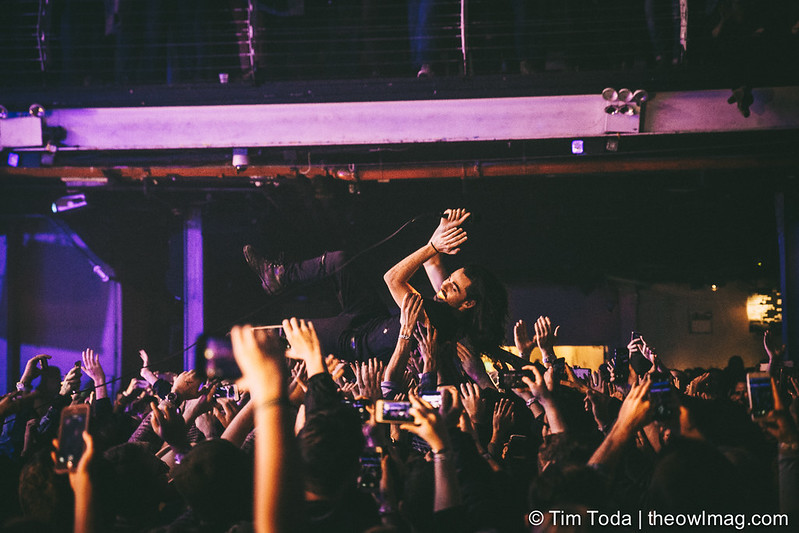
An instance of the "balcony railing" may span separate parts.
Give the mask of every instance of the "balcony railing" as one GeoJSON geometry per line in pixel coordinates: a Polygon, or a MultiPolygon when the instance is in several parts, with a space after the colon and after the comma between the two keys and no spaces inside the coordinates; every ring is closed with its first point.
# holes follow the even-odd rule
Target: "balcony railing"
{"type": "Polygon", "coordinates": [[[99,0],[8,0],[3,6],[4,29],[0,37],[0,86],[112,86],[133,84],[244,83],[289,80],[323,80],[428,76],[537,75],[568,71],[636,70],[662,73],[692,72],[705,77],[714,72],[726,85],[791,84],[797,76],[799,6],[794,2],[766,2],[750,14],[737,2],[689,2],[685,0],[618,0],[610,3],[593,0],[125,0],[114,2],[99,0]]]}

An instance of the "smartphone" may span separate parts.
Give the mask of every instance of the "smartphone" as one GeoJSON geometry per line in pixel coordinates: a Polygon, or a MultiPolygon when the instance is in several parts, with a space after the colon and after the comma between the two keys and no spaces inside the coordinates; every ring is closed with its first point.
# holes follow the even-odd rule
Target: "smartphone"
{"type": "Polygon", "coordinates": [[[623,383],[627,381],[629,373],[629,352],[627,348],[623,347],[618,347],[613,349],[610,359],[613,365],[613,372],[617,382],[623,383]]]}
{"type": "Polygon", "coordinates": [[[506,390],[515,389],[524,389],[529,387],[524,382],[522,378],[526,376],[531,379],[535,380],[534,374],[529,370],[507,370],[500,373],[500,387],[506,390]]]}
{"type": "Polygon", "coordinates": [[[590,382],[591,376],[591,369],[579,367],[575,366],[576,367],[572,367],[575,377],[586,382],[586,383],[590,382]]]}
{"type": "Polygon", "coordinates": [[[414,418],[409,412],[412,404],[408,401],[391,401],[382,399],[375,402],[375,420],[379,423],[387,423],[398,424],[408,422],[413,422],[414,418]]]}
{"type": "Polygon", "coordinates": [[[629,357],[629,363],[638,376],[644,376],[652,367],[652,362],[647,359],[640,351],[636,351],[631,353],[629,357]]]}
{"type": "Polygon", "coordinates": [[[365,449],[359,458],[360,470],[358,480],[358,487],[369,492],[375,492],[379,490],[382,473],[381,461],[382,457],[382,449],[379,447],[365,449]]]}
{"type": "Polygon", "coordinates": [[[236,384],[232,383],[233,384],[218,385],[214,392],[214,398],[226,398],[231,399],[237,402],[240,401],[241,397],[240,392],[236,384]]]}
{"type": "Polygon", "coordinates": [[[556,358],[553,364],[553,379],[557,381],[564,381],[567,379],[565,367],[565,358],[560,357],[556,358]]]}
{"type": "Polygon", "coordinates": [[[505,458],[525,458],[529,456],[529,449],[530,447],[527,436],[518,434],[514,434],[510,436],[506,446],[505,458]]]}
{"type": "Polygon", "coordinates": [[[58,437],[58,448],[56,455],[55,471],[61,473],[75,469],[85,449],[85,443],[83,439],[83,432],[88,430],[90,414],[90,406],[86,404],[78,404],[65,407],[61,413],[58,437]]]}
{"type": "Polygon", "coordinates": [[[770,374],[763,372],[747,373],[747,387],[750,405],[750,411],[753,419],[761,418],[765,416],[774,409],[774,406],[770,374]]]}
{"type": "Polygon", "coordinates": [[[422,399],[431,405],[435,409],[440,408],[441,404],[441,393],[437,391],[433,391],[429,392],[421,393],[420,398],[422,399]]]}
{"type": "Polygon", "coordinates": [[[673,418],[678,412],[678,407],[670,375],[659,372],[651,374],[651,380],[649,394],[650,401],[653,407],[655,420],[668,420],[673,418]]]}
{"type": "Polygon", "coordinates": [[[232,347],[229,337],[223,337],[201,336],[197,343],[195,355],[196,361],[195,369],[200,370],[204,370],[206,379],[217,379],[225,381],[235,381],[241,377],[241,372],[234,358],[232,347]]]}
{"type": "Polygon", "coordinates": [[[358,411],[360,418],[362,422],[366,422],[371,419],[371,415],[366,407],[372,403],[368,400],[363,399],[353,400],[348,399],[343,401],[343,403],[350,406],[358,411]]]}

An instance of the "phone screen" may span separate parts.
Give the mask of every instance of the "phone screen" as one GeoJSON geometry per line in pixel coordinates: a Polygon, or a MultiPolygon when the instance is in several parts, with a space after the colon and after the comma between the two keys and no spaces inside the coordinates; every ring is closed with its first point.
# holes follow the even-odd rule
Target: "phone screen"
{"type": "Polygon", "coordinates": [[[747,374],[747,375],[747,383],[752,417],[758,418],[766,416],[773,408],[773,399],[770,376],[765,373],[747,374]]]}
{"type": "Polygon", "coordinates": [[[432,407],[436,409],[440,408],[441,404],[441,393],[436,391],[437,392],[428,392],[420,394],[421,399],[429,403],[432,407]]]}
{"type": "Polygon", "coordinates": [[[379,488],[382,475],[381,460],[382,454],[379,448],[375,449],[366,449],[359,458],[360,470],[358,481],[358,486],[362,489],[369,491],[375,491],[379,488]]]}
{"type": "Polygon", "coordinates": [[[412,415],[409,412],[411,405],[409,401],[392,401],[378,400],[376,406],[378,409],[378,422],[397,423],[411,422],[414,420],[412,415]]]}
{"type": "Polygon", "coordinates": [[[672,418],[676,411],[677,407],[670,377],[664,374],[657,373],[652,376],[652,380],[650,385],[649,396],[654,408],[654,417],[658,420],[666,420],[672,418]]]}
{"type": "Polygon", "coordinates": [[[89,412],[88,405],[82,404],[86,406],[74,406],[65,408],[62,413],[59,431],[58,448],[56,455],[56,470],[61,471],[65,471],[74,468],[82,456],[85,446],[82,433],[88,428],[88,424],[89,412]]]}
{"type": "Polygon", "coordinates": [[[370,420],[371,416],[370,412],[368,411],[367,406],[371,403],[367,400],[361,399],[356,400],[344,400],[344,404],[348,405],[358,411],[360,418],[362,422],[366,422],[370,420]]]}
{"type": "Polygon", "coordinates": [[[525,384],[522,378],[525,376],[529,377],[530,379],[534,379],[534,375],[528,370],[513,370],[509,371],[503,372],[500,375],[500,383],[503,389],[507,390],[512,389],[525,389],[529,387],[525,384]]]}

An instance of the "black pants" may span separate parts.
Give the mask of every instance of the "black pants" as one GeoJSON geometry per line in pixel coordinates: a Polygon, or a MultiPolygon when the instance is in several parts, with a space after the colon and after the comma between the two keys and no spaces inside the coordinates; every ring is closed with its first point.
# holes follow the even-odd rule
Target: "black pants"
{"type": "Polygon", "coordinates": [[[375,357],[387,362],[394,350],[400,329],[399,316],[390,312],[377,294],[356,270],[352,264],[347,264],[347,255],[341,251],[333,251],[302,262],[286,265],[286,282],[291,283],[308,283],[331,275],[336,287],[336,294],[341,310],[339,314],[333,317],[313,319],[312,322],[319,338],[324,356],[331,353],[337,357],[349,361],[363,361],[375,357]]]}

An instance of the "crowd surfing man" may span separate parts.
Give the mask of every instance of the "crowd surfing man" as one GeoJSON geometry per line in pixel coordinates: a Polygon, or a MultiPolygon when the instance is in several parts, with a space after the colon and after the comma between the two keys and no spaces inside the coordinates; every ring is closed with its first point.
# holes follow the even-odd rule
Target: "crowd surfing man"
{"type": "MultiPolygon", "coordinates": [[[[455,342],[471,354],[496,352],[503,339],[508,303],[507,290],[492,273],[479,265],[468,265],[449,274],[442,261],[442,254],[456,255],[468,237],[463,225],[471,215],[464,209],[450,209],[445,211],[437,227],[428,241],[385,273],[384,280],[396,304],[401,307],[404,298],[420,294],[409,282],[415,273],[423,267],[435,292],[435,297],[422,299],[424,314],[419,322],[434,327],[440,343],[455,342]]],[[[400,315],[393,315],[369,288],[354,276],[344,253],[339,251],[326,253],[319,257],[297,263],[283,264],[268,261],[257,255],[251,245],[244,246],[245,259],[261,280],[262,286],[268,294],[277,294],[292,284],[312,281],[330,275],[335,281],[341,313],[334,317],[313,320],[324,353],[335,353],[349,361],[365,361],[371,358],[387,361],[395,348],[398,337],[404,338],[400,315]]]]}

